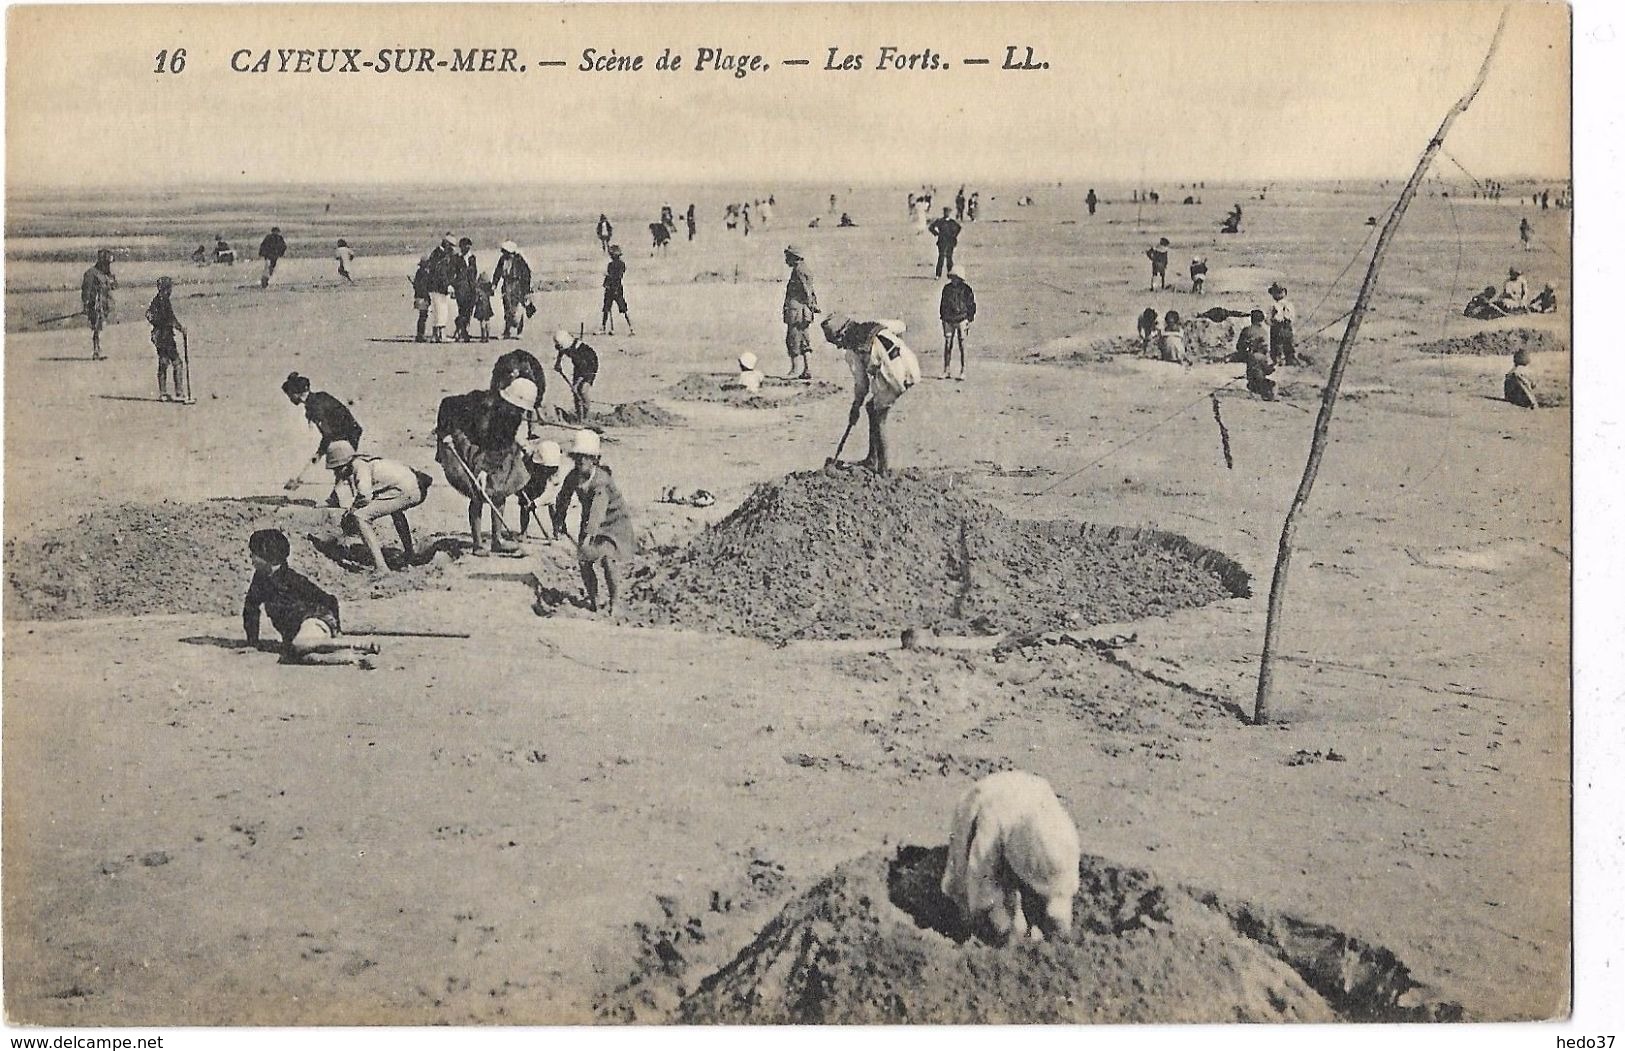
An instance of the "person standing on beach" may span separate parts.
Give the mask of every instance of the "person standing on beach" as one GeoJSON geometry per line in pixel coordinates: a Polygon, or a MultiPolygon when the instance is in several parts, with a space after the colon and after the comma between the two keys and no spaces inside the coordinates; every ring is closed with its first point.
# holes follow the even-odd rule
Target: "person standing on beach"
{"type": "Polygon", "coordinates": [[[459,240],[457,254],[454,259],[452,288],[457,305],[457,310],[454,339],[464,342],[471,342],[470,324],[478,301],[478,266],[471,238],[464,237],[459,240]]]}
{"type": "Polygon", "coordinates": [[[457,256],[451,233],[447,232],[443,237],[440,245],[431,252],[428,262],[428,283],[432,317],[432,341],[438,343],[444,340],[445,328],[452,322],[451,293],[456,274],[457,256]]]}
{"type": "Polygon", "coordinates": [[[695,238],[696,230],[696,206],[691,202],[687,208],[685,214],[685,220],[687,232],[687,238],[690,242],[695,238]]]}
{"type": "Polygon", "coordinates": [[[261,242],[258,255],[265,262],[260,284],[262,289],[267,288],[280,260],[287,252],[287,244],[278,226],[273,226],[270,232],[261,242]]]}
{"type": "Polygon", "coordinates": [[[1523,251],[1529,250],[1532,239],[1533,228],[1527,216],[1520,218],[1519,233],[1523,251]]]}
{"type": "Polygon", "coordinates": [[[346,240],[341,238],[337,242],[335,255],[338,265],[338,275],[351,285],[355,283],[349,271],[348,267],[353,261],[355,256],[354,252],[348,245],[346,240]]]}
{"type": "Polygon", "coordinates": [[[1272,300],[1268,313],[1269,325],[1269,349],[1272,362],[1296,367],[1298,361],[1295,350],[1293,328],[1296,312],[1295,307],[1287,297],[1287,289],[1278,282],[1273,282],[1268,290],[1272,300]]]}
{"type": "Polygon", "coordinates": [[[1088,213],[1091,217],[1095,215],[1099,199],[1096,194],[1095,190],[1091,187],[1088,191],[1085,201],[1088,213]]]}
{"type": "Polygon", "coordinates": [[[97,255],[96,262],[84,272],[81,287],[81,303],[92,334],[92,360],[105,360],[101,347],[101,332],[110,319],[114,304],[113,291],[119,286],[112,269],[113,253],[107,249],[99,249],[97,255]]]}
{"type": "Polygon", "coordinates": [[[786,326],[786,348],[790,361],[789,379],[811,380],[810,357],[812,349],[808,331],[819,309],[811,275],[805,263],[804,253],[796,245],[788,245],[784,251],[785,262],[790,268],[782,309],[782,318],[786,326]]]}
{"type": "Polygon", "coordinates": [[[526,317],[535,311],[531,298],[533,293],[533,273],[515,242],[508,240],[501,243],[501,255],[493,273],[493,282],[500,292],[504,315],[503,340],[522,335],[526,317]]]}
{"type": "Polygon", "coordinates": [[[151,340],[158,354],[157,370],[160,401],[185,401],[189,393],[184,388],[180,357],[175,338],[177,331],[185,336],[185,329],[174,313],[171,301],[172,279],[164,275],[157,280],[157,291],[146,312],[146,317],[152,328],[151,340]],[[173,376],[174,396],[171,398],[168,373],[173,376]]]}
{"type": "Polygon", "coordinates": [[[943,278],[946,271],[954,266],[954,253],[962,228],[959,222],[952,218],[951,209],[945,206],[939,219],[933,220],[926,229],[937,239],[938,253],[935,275],[938,279],[943,278]]]}
{"type": "Polygon", "coordinates": [[[603,281],[603,296],[599,334],[614,334],[612,309],[618,307],[626,324],[628,335],[635,335],[630,319],[624,291],[624,279],[627,268],[622,258],[622,251],[618,245],[611,245],[608,250],[610,258],[603,281]]]}
{"type": "Polygon", "coordinates": [[[1145,254],[1151,263],[1151,273],[1150,290],[1166,289],[1166,273],[1170,250],[1170,241],[1165,237],[1160,239],[1157,243],[1148,248],[1145,254]]]}
{"type": "Polygon", "coordinates": [[[420,259],[411,281],[413,291],[414,305],[417,315],[415,342],[421,343],[426,341],[426,328],[432,307],[430,273],[430,256],[424,255],[420,259]]]}
{"type": "Polygon", "coordinates": [[[939,311],[944,337],[942,380],[949,379],[953,351],[956,341],[959,349],[959,371],[957,379],[963,381],[965,374],[965,338],[976,315],[976,303],[973,290],[965,281],[962,269],[955,267],[948,271],[948,282],[942,289],[939,311]]]}

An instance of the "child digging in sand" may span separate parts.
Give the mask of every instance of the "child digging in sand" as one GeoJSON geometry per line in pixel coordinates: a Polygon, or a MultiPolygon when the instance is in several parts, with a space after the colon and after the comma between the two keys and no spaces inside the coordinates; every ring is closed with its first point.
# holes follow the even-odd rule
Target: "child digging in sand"
{"type": "Polygon", "coordinates": [[[378,644],[342,641],[337,599],[287,565],[291,545],[281,530],[263,529],[253,532],[248,543],[254,574],[244,602],[242,617],[247,646],[259,649],[262,607],[282,639],[284,662],[315,664],[357,664],[371,668],[365,657],[379,653],[378,644]]]}

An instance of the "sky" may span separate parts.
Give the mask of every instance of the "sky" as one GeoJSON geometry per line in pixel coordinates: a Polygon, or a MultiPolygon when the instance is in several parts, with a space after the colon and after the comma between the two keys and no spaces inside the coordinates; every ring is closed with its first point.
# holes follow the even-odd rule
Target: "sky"
{"type": "MultiPolygon", "coordinates": [[[[276,183],[887,182],[949,177],[994,183],[1063,179],[1154,182],[1404,177],[1447,108],[1470,84],[1492,36],[1500,5],[1471,3],[1078,3],[1045,4],[511,5],[37,6],[8,9],[6,175],[9,187],[276,183]],[[394,48],[514,47],[527,73],[317,74],[234,73],[231,55],[281,48],[394,48]],[[743,77],[690,68],[698,47],[763,56],[772,67],[743,77]],[[950,65],[933,71],[874,69],[880,46],[940,54],[950,65]],[[575,68],[585,48],[646,56],[640,72],[582,72],[575,68]],[[999,67],[1010,45],[1050,68],[1007,72],[999,67]],[[863,70],[824,70],[829,47],[864,57],[863,70]],[[182,73],[154,73],[158,52],[186,47],[182,73]],[[650,68],[666,46],[686,61],[675,73],[650,68]],[[538,69],[543,58],[570,64],[538,69]]],[[[1479,177],[1565,176],[1569,157],[1569,10],[1561,4],[1516,3],[1485,90],[1452,132],[1448,150],[1479,177]]]]}

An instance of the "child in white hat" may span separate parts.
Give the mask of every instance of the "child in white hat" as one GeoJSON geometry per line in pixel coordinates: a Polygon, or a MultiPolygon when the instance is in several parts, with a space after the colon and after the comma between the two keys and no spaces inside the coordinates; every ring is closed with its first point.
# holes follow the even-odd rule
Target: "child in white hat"
{"type": "Polygon", "coordinates": [[[738,361],[740,372],[738,383],[740,387],[753,394],[759,392],[764,379],[764,374],[757,368],[758,358],[754,353],[746,352],[739,356],[738,361]]]}
{"type": "Polygon", "coordinates": [[[612,616],[618,591],[617,562],[635,553],[636,545],[631,519],[624,500],[614,481],[609,467],[601,462],[601,439],[596,431],[579,430],[569,451],[573,466],[556,499],[553,513],[555,530],[562,532],[572,496],[580,499],[581,508],[577,539],[578,559],[588,610],[599,611],[597,572],[602,571],[606,595],[603,612],[612,616]]]}

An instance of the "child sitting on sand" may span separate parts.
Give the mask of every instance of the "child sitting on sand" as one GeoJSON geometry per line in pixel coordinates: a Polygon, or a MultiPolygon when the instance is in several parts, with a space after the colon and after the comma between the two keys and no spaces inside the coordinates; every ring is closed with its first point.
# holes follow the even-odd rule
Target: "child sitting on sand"
{"type": "Polygon", "coordinates": [[[1518,349],[1514,355],[1514,367],[1505,375],[1503,389],[1505,398],[1510,404],[1529,409],[1538,409],[1540,405],[1535,383],[1527,370],[1532,358],[1526,349],[1518,349]]]}
{"type": "Polygon", "coordinates": [[[1170,310],[1165,314],[1162,334],[1159,341],[1160,359],[1165,362],[1184,363],[1186,359],[1186,348],[1181,318],[1178,312],[1170,310]]]}
{"type": "Polygon", "coordinates": [[[750,393],[759,393],[765,376],[757,367],[758,361],[757,356],[751,352],[745,352],[739,356],[738,361],[740,372],[737,380],[738,386],[750,393]]]}
{"type": "Polygon", "coordinates": [[[378,644],[341,641],[338,600],[286,564],[291,550],[286,534],[274,529],[260,529],[251,534],[248,546],[255,572],[244,602],[242,617],[245,638],[250,647],[259,648],[262,607],[283,640],[284,661],[291,663],[330,664],[358,663],[364,667],[371,667],[365,656],[379,653],[378,644]]]}

